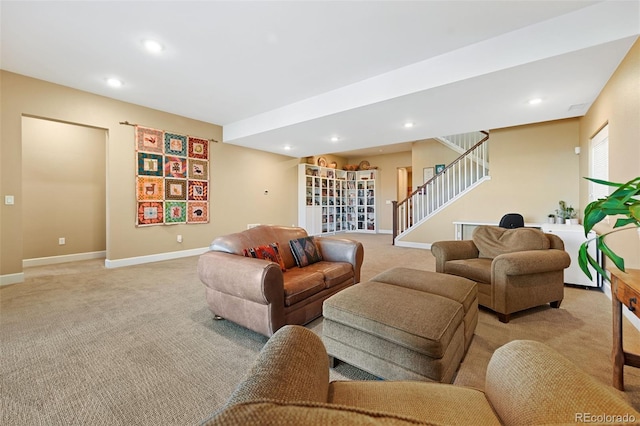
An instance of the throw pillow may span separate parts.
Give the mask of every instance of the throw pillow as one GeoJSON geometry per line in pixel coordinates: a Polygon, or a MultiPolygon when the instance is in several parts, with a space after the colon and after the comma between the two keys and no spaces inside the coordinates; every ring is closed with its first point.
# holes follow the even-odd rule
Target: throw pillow
{"type": "Polygon", "coordinates": [[[547,237],[541,230],[533,228],[520,228],[508,229],[490,226],[478,226],[475,230],[472,238],[474,243],[478,249],[480,258],[494,258],[501,254],[521,251],[550,249],[550,243],[547,237]]]}
{"type": "Polygon", "coordinates": [[[283,260],[280,254],[279,244],[277,242],[266,245],[249,248],[244,250],[244,257],[251,257],[259,259],[269,260],[278,264],[283,272],[286,271],[285,265],[283,260]]]}
{"type": "Polygon", "coordinates": [[[290,240],[289,244],[297,265],[301,268],[320,261],[323,259],[319,249],[317,246],[313,237],[305,237],[297,239],[290,240]]]}

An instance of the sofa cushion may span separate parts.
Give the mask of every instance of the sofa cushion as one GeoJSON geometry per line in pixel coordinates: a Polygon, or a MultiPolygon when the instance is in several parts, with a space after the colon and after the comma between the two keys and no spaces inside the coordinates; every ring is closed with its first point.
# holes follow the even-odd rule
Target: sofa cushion
{"type": "Polygon", "coordinates": [[[264,399],[251,401],[235,404],[218,413],[203,424],[204,426],[221,425],[270,425],[274,424],[331,426],[338,425],[429,425],[433,423],[417,418],[374,410],[368,410],[360,408],[343,406],[333,404],[303,401],[283,401],[264,399]]]}
{"type": "Polygon", "coordinates": [[[302,237],[304,238],[293,239],[289,242],[291,250],[297,265],[301,268],[320,261],[323,259],[319,249],[315,242],[313,237],[302,237]]]}
{"type": "Polygon", "coordinates": [[[325,288],[325,283],[323,274],[319,272],[308,271],[307,268],[301,269],[297,268],[293,268],[284,273],[284,282],[285,304],[286,306],[290,306],[307,298],[321,291],[325,288]]]}
{"type": "Polygon", "coordinates": [[[492,259],[488,258],[473,258],[475,259],[453,260],[445,262],[444,271],[447,274],[455,275],[469,279],[478,282],[491,283],[491,277],[492,259]]]}
{"type": "Polygon", "coordinates": [[[253,257],[253,258],[269,260],[273,262],[278,263],[282,271],[286,270],[284,262],[280,254],[280,245],[276,242],[265,245],[244,249],[244,253],[243,253],[245,257],[253,257]]]}
{"type": "Polygon", "coordinates": [[[321,261],[305,267],[305,270],[323,273],[326,289],[343,283],[354,276],[353,266],[349,263],[343,262],[333,262],[321,261]]]}
{"type": "Polygon", "coordinates": [[[508,229],[491,226],[478,226],[474,231],[472,239],[479,251],[479,257],[492,259],[502,254],[521,251],[534,250],[549,249],[550,243],[548,239],[544,233],[538,229],[532,228],[522,228],[508,229]]]}
{"type": "Polygon", "coordinates": [[[483,391],[466,387],[420,381],[402,381],[334,381],[330,383],[328,402],[339,405],[379,411],[425,419],[435,424],[448,425],[497,425],[501,424],[483,391]]]}
{"type": "Polygon", "coordinates": [[[209,248],[214,251],[219,251],[243,256],[243,250],[248,247],[254,247],[276,242],[280,243],[280,254],[287,269],[294,267],[296,264],[289,245],[289,240],[300,238],[307,236],[306,232],[303,228],[268,225],[261,225],[243,231],[222,236],[215,238],[209,248]]]}
{"type": "Polygon", "coordinates": [[[477,298],[477,285],[471,280],[458,276],[454,276],[447,274],[401,267],[396,267],[385,271],[371,278],[370,281],[375,281],[418,290],[448,298],[462,304],[465,312],[469,312],[477,298]]]}

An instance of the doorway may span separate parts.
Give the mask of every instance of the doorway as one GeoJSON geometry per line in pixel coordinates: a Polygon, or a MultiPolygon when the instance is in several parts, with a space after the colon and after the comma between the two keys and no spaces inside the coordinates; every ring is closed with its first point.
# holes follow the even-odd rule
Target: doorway
{"type": "Polygon", "coordinates": [[[106,256],[106,154],[107,130],[34,117],[22,116],[22,127],[23,267],[106,256]]]}
{"type": "Polygon", "coordinates": [[[397,198],[398,202],[402,201],[412,194],[413,190],[412,184],[413,180],[412,173],[412,166],[406,167],[399,167],[397,170],[397,198]]]}

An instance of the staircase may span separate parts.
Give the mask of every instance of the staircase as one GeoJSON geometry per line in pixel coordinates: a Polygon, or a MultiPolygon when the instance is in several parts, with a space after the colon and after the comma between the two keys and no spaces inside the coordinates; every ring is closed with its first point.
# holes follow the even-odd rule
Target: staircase
{"type": "Polygon", "coordinates": [[[465,134],[441,137],[436,139],[462,154],[442,171],[426,182],[404,200],[400,202],[393,202],[393,241],[405,234],[430,217],[489,177],[489,163],[488,148],[489,132],[482,131],[465,134]]]}

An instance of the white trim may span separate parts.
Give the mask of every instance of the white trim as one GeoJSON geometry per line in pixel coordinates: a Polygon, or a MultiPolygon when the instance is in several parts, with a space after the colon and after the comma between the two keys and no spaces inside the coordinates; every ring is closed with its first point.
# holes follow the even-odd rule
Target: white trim
{"type": "Polygon", "coordinates": [[[391,234],[394,232],[391,230],[378,230],[377,233],[382,234],[391,234]]]}
{"type": "Polygon", "coordinates": [[[86,260],[104,258],[106,257],[106,251],[98,251],[94,252],[90,252],[56,256],[27,259],[23,259],[22,264],[23,268],[63,263],[86,260]]]}
{"type": "Polygon", "coordinates": [[[24,273],[22,272],[20,273],[10,274],[4,275],[0,275],[0,286],[8,285],[13,284],[20,283],[24,282],[24,273]]]}
{"type": "Polygon", "coordinates": [[[400,247],[416,248],[421,249],[428,249],[428,251],[431,247],[431,243],[410,242],[398,241],[396,238],[395,245],[395,246],[400,247]]]}
{"type": "Polygon", "coordinates": [[[475,182],[467,188],[461,193],[457,195],[449,200],[444,204],[430,214],[424,217],[420,220],[404,231],[397,235],[395,240],[397,246],[400,239],[404,238],[415,230],[424,223],[433,217],[442,212],[448,207],[454,203],[459,199],[465,196],[470,193],[473,189],[486,181],[491,180],[491,176],[487,175],[475,182]]]}
{"type": "Polygon", "coordinates": [[[200,255],[210,250],[208,246],[203,248],[200,248],[178,251],[162,253],[152,255],[140,256],[128,258],[113,260],[105,259],[105,268],[113,268],[137,265],[142,264],[187,257],[200,255]]]}

